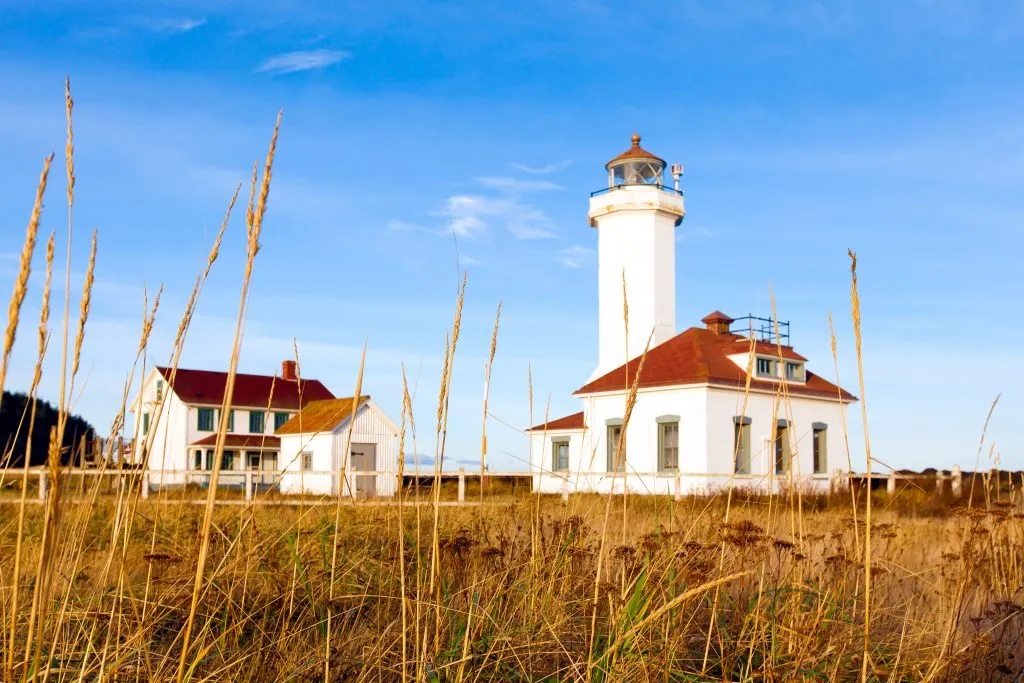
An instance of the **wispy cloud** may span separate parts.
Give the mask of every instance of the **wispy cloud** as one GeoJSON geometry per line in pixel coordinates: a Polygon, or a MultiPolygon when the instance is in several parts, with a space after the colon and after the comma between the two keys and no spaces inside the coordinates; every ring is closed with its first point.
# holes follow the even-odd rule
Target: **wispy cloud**
{"type": "Polygon", "coordinates": [[[522,193],[526,192],[560,190],[565,188],[547,180],[537,179],[522,179],[511,177],[482,177],[477,179],[477,182],[487,187],[504,192],[511,193],[522,193]]]}
{"type": "Polygon", "coordinates": [[[148,30],[159,33],[183,33],[191,31],[204,25],[208,21],[204,18],[160,18],[148,17],[140,19],[136,22],[139,26],[148,30]]]}
{"type": "Polygon", "coordinates": [[[256,70],[263,73],[278,74],[284,74],[310,70],[322,69],[351,58],[351,52],[321,48],[319,49],[289,52],[269,58],[262,63],[256,70]]]}
{"type": "Polygon", "coordinates": [[[511,164],[513,168],[526,173],[542,175],[547,174],[551,174],[560,172],[566,169],[573,163],[573,159],[567,159],[560,161],[547,164],[539,167],[535,167],[519,163],[515,163],[511,164]]]}
{"type": "Polygon", "coordinates": [[[584,268],[590,265],[595,255],[595,250],[590,248],[579,246],[573,246],[560,250],[555,255],[556,261],[569,268],[578,269],[584,268]]]}
{"type": "Polygon", "coordinates": [[[78,38],[88,40],[110,40],[132,32],[139,32],[168,35],[186,33],[207,24],[206,18],[200,17],[196,18],[148,17],[129,17],[115,23],[81,28],[72,33],[78,38]]]}
{"type": "Polygon", "coordinates": [[[447,199],[443,209],[433,215],[450,218],[450,232],[460,237],[475,237],[484,234],[490,226],[489,220],[501,221],[514,238],[521,240],[543,239],[553,237],[551,221],[541,209],[521,202],[513,198],[496,198],[477,195],[454,195],[447,199]]]}
{"type": "Polygon", "coordinates": [[[680,242],[685,241],[702,238],[712,237],[716,234],[711,230],[703,226],[697,225],[689,227],[684,227],[678,230],[676,236],[676,240],[680,242]]]}
{"type": "Polygon", "coordinates": [[[471,215],[451,219],[450,228],[451,233],[460,237],[473,237],[485,232],[488,226],[482,219],[477,216],[471,215]]]}
{"type": "Polygon", "coordinates": [[[470,239],[480,237],[487,233],[493,223],[502,224],[516,240],[534,240],[554,237],[552,221],[542,209],[523,201],[522,195],[529,193],[560,190],[564,187],[544,179],[527,179],[504,176],[487,176],[474,179],[478,184],[497,192],[499,196],[478,194],[460,194],[449,196],[445,201],[442,208],[430,214],[447,222],[439,231],[399,220],[393,220],[388,225],[389,229],[403,231],[416,231],[447,235],[470,239]]]}
{"type": "MultiPolygon", "coordinates": [[[[421,232],[433,234],[439,234],[438,230],[400,220],[392,220],[386,224],[387,229],[400,232],[421,232]]],[[[447,234],[447,231],[442,231],[446,234],[447,234]]]]}

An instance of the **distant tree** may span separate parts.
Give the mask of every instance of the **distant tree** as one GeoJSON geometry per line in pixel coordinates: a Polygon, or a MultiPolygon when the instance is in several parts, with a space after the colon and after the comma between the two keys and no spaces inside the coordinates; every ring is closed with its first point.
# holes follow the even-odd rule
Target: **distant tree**
{"type": "MultiPolygon", "coordinates": [[[[22,467],[29,437],[30,406],[27,394],[4,391],[0,406],[0,468],[22,467]]],[[[48,402],[36,399],[35,423],[32,436],[31,466],[43,464],[47,461],[51,427],[57,427],[58,409],[48,402]]],[[[63,464],[68,464],[83,436],[90,441],[95,437],[95,429],[81,417],[70,415],[67,420],[63,441],[61,459],[63,464]]]]}

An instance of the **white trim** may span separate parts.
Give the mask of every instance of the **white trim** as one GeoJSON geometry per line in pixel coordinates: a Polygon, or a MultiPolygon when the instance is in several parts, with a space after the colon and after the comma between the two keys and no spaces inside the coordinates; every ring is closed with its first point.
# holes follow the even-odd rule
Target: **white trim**
{"type": "Polygon", "coordinates": [[[537,434],[541,435],[545,434],[549,435],[572,434],[585,432],[586,428],[582,427],[580,428],[567,428],[545,429],[528,429],[523,431],[529,434],[537,434]]]}

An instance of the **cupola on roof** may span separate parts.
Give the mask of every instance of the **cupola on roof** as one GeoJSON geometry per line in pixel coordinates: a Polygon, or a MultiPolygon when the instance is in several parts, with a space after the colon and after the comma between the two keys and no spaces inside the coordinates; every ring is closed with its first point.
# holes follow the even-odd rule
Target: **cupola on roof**
{"type": "Polygon", "coordinates": [[[717,309],[704,317],[701,322],[705,323],[708,329],[718,334],[726,335],[730,334],[730,326],[735,320],[717,309]]]}

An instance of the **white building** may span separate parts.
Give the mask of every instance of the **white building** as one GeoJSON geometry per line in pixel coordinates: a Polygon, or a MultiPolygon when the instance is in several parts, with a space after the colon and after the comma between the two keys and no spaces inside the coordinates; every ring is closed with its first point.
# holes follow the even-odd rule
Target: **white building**
{"type": "Polygon", "coordinates": [[[591,195],[589,220],[598,238],[598,363],[588,382],[574,393],[582,400],[582,411],[530,429],[534,486],[545,492],[627,490],[642,493],[700,492],[735,486],[777,490],[785,486],[827,487],[831,472],[848,469],[843,432],[846,406],[857,398],[805,368],[808,361],[789,345],[789,324],[751,317],[735,320],[717,310],[703,319],[704,326],[675,334],[675,229],[685,217],[683,194],[677,185],[683,169],[673,165],[674,187],[664,185],[665,162],[641,148],[639,135],[633,134],[631,148],[608,163],[608,188],[591,195]],[[624,429],[627,398],[649,338],[650,346],[639,381],[636,404],[624,429]],[[623,279],[628,305],[628,334],[623,319],[623,279]]]}
{"type": "MultiPolygon", "coordinates": [[[[155,487],[208,482],[213,460],[228,374],[224,372],[157,367],[145,378],[140,392],[131,403],[131,411],[140,422],[133,458],[136,463],[145,463],[150,475],[150,485],[155,487]]],[[[228,414],[224,451],[222,456],[220,482],[226,485],[242,485],[247,469],[256,471],[256,481],[268,486],[274,482],[273,472],[279,469],[280,438],[274,432],[309,402],[334,398],[333,394],[317,379],[297,379],[295,361],[283,361],[281,376],[236,373],[231,410],[228,414]]]]}
{"type": "Polygon", "coordinates": [[[280,486],[282,492],[365,497],[394,495],[396,491],[399,430],[392,420],[367,396],[361,396],[352,420],[354,397],[309,402],[276,432],[280,440],[282,472],[280,486]],[[359,474],[362,470],[380,474],[359,474]]]}

